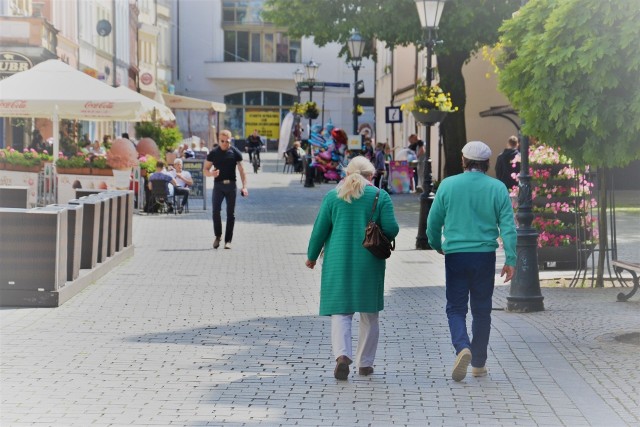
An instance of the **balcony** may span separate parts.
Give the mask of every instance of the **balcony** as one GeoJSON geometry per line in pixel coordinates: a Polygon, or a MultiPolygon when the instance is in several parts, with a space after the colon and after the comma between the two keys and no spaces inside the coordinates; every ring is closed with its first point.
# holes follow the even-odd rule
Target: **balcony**
{"type": "Polygon", "coordinates": [[[293,81],[293,72],[302,65],[298,63],[268,63],[262,62],[258,63],[246,62],[206,62],[204,68],[204,73],[206,78],[211,79],[232,79],[234,80],[255,79],[285,81],[293,81]]]}

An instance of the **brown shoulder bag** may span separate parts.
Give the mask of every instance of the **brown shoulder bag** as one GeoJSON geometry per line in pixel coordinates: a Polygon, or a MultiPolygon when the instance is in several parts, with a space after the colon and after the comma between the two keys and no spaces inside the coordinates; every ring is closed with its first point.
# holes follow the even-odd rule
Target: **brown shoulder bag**
{"type": "Polygon", "coordinates": [[[395,248],[395,239],[391,243],[389,240],[384,234],[379,226],[373,220],[374,215],[377,204],[379,198],[380,190],[378,189],[373,205],[371,213],[365,232],[365,236],[362,245],[376,257],[382,259],[386,259],[390,257],[392,252],[395,248]]]}

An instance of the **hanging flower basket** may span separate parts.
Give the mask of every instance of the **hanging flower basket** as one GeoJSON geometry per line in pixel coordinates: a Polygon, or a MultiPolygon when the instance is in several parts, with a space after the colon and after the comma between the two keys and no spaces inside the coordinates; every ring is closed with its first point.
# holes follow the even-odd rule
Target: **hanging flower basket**
{"type": "Polygon", "coordinates": [[[430,124],[439,123],[443,121],[447,116],[448,112],[444,111],[434,110],[429,111],[426,113],[415,110],[412,113],[416,122],[423,124],[430,124]]]}

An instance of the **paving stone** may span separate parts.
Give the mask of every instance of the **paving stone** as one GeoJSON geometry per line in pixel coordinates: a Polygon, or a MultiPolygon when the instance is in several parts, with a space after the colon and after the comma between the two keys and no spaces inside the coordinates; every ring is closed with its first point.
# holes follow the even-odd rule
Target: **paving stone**
{"type": "MultiPolygon", "coordinates": [[[[238,198],[234,244],[232,250],[212,250],[211,210],[202,211],[202,201],[192,200],[190,214],[134,216],[135,255],[59,308],[51,309],[0,309],[1,354],[0,365],[0,425],[85,426],[89,425],[340,426],[514,426],[639,425],[637,347],[615,342],[612,336],[623,331],[640,331],[640,303],[635,297],[628,303],[615,303],[616,289],[543,289],[546,311],[521,315],[494,310],[487,376],[454,383],[449,377],[455,355],[451,346],[445,313],[444,262],[438,253],[414,250],[419,200],[415,195],[392,195],[401,230],[395,252],[388,262],[384,310],[381,314],[381,337],[373,376],[364,378],[352,373],[347,383],[334,380],[328,318],[317,317],[321,268],[309,270],[304,267],[307,242],[322,197],[333,185],[303,188],[298,175],[276,173],[276,154],[264,155],[264,173],[248,174],[250,198],[238,198]]],[[[497,280],[494,308],[504,308],[509,288],[497,280]]]]}

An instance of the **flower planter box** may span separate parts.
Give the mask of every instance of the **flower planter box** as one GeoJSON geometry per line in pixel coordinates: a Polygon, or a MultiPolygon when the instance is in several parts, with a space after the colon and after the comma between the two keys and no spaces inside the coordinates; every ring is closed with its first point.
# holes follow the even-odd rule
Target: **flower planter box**
{"type": "Polygon", "coordinates": [[[79,175],[91,175],[92,173],[90,168],[57,168],[57,172],[58,174],[79,175]]]}
{"type": "Polygon", "coordinates": [[[533,205],[539,207],[545,207],[547,203],[566,203],[572,206],[576,206],[578,201],[582,199],[581,197],[577,196],[554,196],[548,199],[545,195],[540,197],[536,197],[533,201],[533,205]]]}
{"type": "Polygon", "coordinates": [[[10,163],[6,163],[4,169],[9,171],[24,172],[39,173],[42,167],[41,165],[28,166],[12,164],[10,163]]]}
{"type": "Polygon", "coordinates": [[[447,112],[436,110],[431,110],[430,112],[424,113],[417,111],[412,111],[412,115],[413,115],[416,122],[423,124],[429,124],[438,123],[444,120],[447,115],[447,112]]]}
{"type": "Polygon", "coordinates": [[[574,270],[580,267],[584,268],[593,248],[592,246],[588,247],[583,247],[581,251],[577,245],[571,244],[573,245],[553,247],[553,246],[538,248],[538,262],[540,269],[551,269],[574,270]]]}
{"type": "Polygon", "coordinates": [[[562,170],[567,167],[571,167],[571,165],[569,164],[560,163],[556,164],[543,164],[533,163],[530,165],[530,169],[537,170],[548,170],[551,174],[552,176],[556,175],[562,170]]]}
{"type": "Polygon", "coordinates": [[[108,168],[104,169],[95,168],[91,168],[91,175],[106,176],[112,176],[114,175],[112,169],[108,168]]]}

